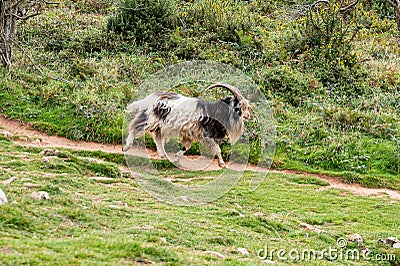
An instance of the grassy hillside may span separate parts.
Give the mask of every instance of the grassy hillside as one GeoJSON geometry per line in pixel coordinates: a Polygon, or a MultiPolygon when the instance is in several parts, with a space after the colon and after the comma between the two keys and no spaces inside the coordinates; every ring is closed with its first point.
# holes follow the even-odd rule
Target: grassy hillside
{"type": "MultiPolygon", "coordinates": [[[[387,197],[367,197],[355,196],[347,192],[327,188],[328,183],[312,177],[284,174],[269,174],[263,184],[256,191],[249,191],[250,173],[246,172],[241,180],[232,190],[217,201],[203,206],[181,207],[162,203],[149,196],[125,170],[123,162],[118,156],[99,153],[61,150],[57,154],[37,148],[28,148],[12,143],[19,136],[9,137],[0,136],[0,186],[6,193],[10,203],[0,206],[0,264],[5,265],[33,264],[38,265],[78,265],[82,264],[101,265],[146,264],[154,263],[176,265],[253,265],[264,264],[259,257],[265,256],[260,250],[284,249],[288,252],[293,249],[300,253],[304,250],[315,250],[318,259],[307,260],[307,265],[362,265],[399,263],[400,251],[379,243],[377,239],[400,235],[400,218],[398,214],[400,203],[387,197]],[[355,259],[343,257],[335,258],[340,253],[322,254],[322,250],[330,248],[340,250],[336,243],[339,238],[349,239],[356,232],[364,239],[360,245],[349,241],[343,252],[361,251],[368,248],[371,252],[367,259],[355,259]],[[31,198],[32,192],[47,191],[51,197],[47,200],[31,198]],[[392,256],[387,260],[381,260],[382,256],[392,256]]],[[[177,184],[193,186],[221,172],[183,172],[174,168],[164,168],[164,173],[177,184]]],[[[304,261],[293,261],[286,255],[288,264],[298,263],[304,265],[304,261]]],[[[265,259],[281,262],[275,254],[265,259]]]]}
{"type": "MultiPolygon", "coordinates": [[[[196,1],[165,1],[157,7],[157,12],[162,12],[164,21],[156,22],[142,18],[133,24],[128,23],[130,14],[139,15],[128,8],[120,8],[112,1],[64,1],[56,7],[48,8],[42,15],[19,24],[18,45],[14,51],[14,72],[0,80],[0,112],[12,117],[31,122],[35,128],[72,139],[114,143],[120,143],[124,108],[140,85],[147,77],[166,66],[187,60],[210,60],[229,64],[242,70],[257,83],[270,102],[277,126],[277,151],[273,166],[280,168],[303,169],[311,171],[329,171],[341,173],[349,182],[358,182],[368,186],[398,188],[400,168],[400,49],[393,15],[383,0],[376,2],[364,1],[344,17],[338,13],[335,5],[298,17],[300,2],[276,1],[224,1],[218,0],[196,1]]],[[[130,1],[136,8],[147,1],[130,1]]],[[[150,16],[153,9],[142,11],[150,16]]]]}
{"type": "MultiPolygon", "coordinates": [[[[0,73],[0,113],[32,124],[34,128],[71,139],[121,144],[124,109],[143,81],[165,67],[189,60],[209,60],[228,64],[241,70],[257,84],[268,100],[277,126],[276,153],[272,167],[329,174],[364,186],[400,189],[400,47],[392,11],[383,0],[361,1],[354,10],[344,15],[338,13],[339,5],[323,6],[308,14],[303,7],[313,1],[286,1],[258,0],[253,2],[228,0],[130,0],[123,6],[114,1],[61,0],[59,5],[49,7],[40,15],[18,24],[18,44],[14,48],[13,73],[0,73]]],[[[356,196],[347,191],[330,188],[328,183],[313,176],[269,173],[258,189],[250,192],[249,185],[253,173],[246,172],[236,186],[217,201],[201,206],[181,207],[167,204],[149,196],[127,170],[124,155],[61,149],[57,154],[15,143],[24,137],[0,134],[0,188],[6,193],[9,203],[0,206],[0,265],[119,265],[123,264],[218,265],[256,265],[265,263],[311,265],[400,265],[400,251],[377,241],[389,237],[400,237],[400,201],[381,195],[374,197],[356,196]],[[318,259],[280,261],[276,253],[261,260],[266,247],[267,251],[283,249],[286,253],[314,250],[318,259]],[[330,248],[346,253],[358,252],[361,258],[332,257],[323,251],[330,248]],[[47,191],[51,199],[35,199],[30,196],[37,191],[47,191]],[[356,233],[362,237],[360,244],[348,240],[356,233]],[[342,250],[336,242],[342,238],[349,242],[342,250]],[[371,252],[366,260],[361,255],[367,249],[371,252]]],[[[165,161],[154,161],[162,174],[174,183],[191,187],[206,182],[220,174],[222,170],[210,172],[193,172],[176,169],[165,161]]],[[[261,179],[265,174],[255,173],[261,179]]]]}

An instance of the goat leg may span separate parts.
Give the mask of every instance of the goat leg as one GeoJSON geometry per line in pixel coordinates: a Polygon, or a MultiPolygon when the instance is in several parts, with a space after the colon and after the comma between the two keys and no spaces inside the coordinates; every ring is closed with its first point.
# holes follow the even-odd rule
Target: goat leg
{"type": "Polygon", "coordinates": [[[219,167],[224,168],[222,169],[227,169],[228,167],[225,163],[222,157],[221,152],[220,150],[217,154],[218,163],[219,167]]]}
{"type": "Polygon", "coordinates": [[[155,143],[157,150],[158,153],[161,158],[165,158],[166,157],[164,148],[164,144],[162,139],[161,132],[160,130],[156,130],[155,132],[151,132],[152,137],[155,143]]]}
{"type": "Polygon", "coordinates": [[[188,149],[190,149],[192,141],[191,143],[191,141],[187,139],[183,139],[181,142],[181,143],[183,146],[181,150],[175,154],[174,162],[177,163],[178,163],[181,158],[188,149]]]}
{"type": "Polygon", "coordinates": [[[218,162],[219,167],[226,169],[228,168],[223,159],[221,154],[221,150],[219,146],[215,141],[215,140],[211,138],[205,137],[202,142],[205,144],[208,149],[212,154],[217,156],[218,162]]]}
{"type": "Polygon", "coordinates": [[[139,137],[145,133],[143,132],[137,132],[134,130],[130,130],[128,136],[125,141],[125,145],[123,146],[122,151],[124,152],[128,150],[132,147],[132,144],[135,138],[139,137]],[[143,134],[140,134],[141,133],[143,134]]]}
{"type": "Polygon", "coordinates": [[[148,116],[145,109],[135,115],[134,119],[130,122],[128,133],[129,133],[127,139],[125,140],[125,144],[122,149],[122,151],[126,151],[132,147],[133,140],[142,136],[145,134],[146,120],[147,122],[148,116]]]}
{"type": "Polygon", "coordinates": [[[122,151],[124,152],[128,150],[132,147],[132,143],[134,139],[132,134],[130,132],[128,136],[129,137],[127,137],[125,145],[122,147],[122,151]]]}

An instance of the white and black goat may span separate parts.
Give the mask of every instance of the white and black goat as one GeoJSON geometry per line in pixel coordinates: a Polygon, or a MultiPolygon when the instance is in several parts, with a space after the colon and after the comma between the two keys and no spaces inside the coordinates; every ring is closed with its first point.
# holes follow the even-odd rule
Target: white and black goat
{"type": "Polygon", "coordinates": [[[129,126],[129,134],[122,149],[123,151],[127,151],[132,145],[134,139],[142,136],[146,133],[150,133],[156,145],[158,153],[161,157],[165,157],[164,142],[173,137],[181,137],[181,143],[183,147],[175,156],[174,161],[178,163],[182,156],[190,147],[192,142],[202,142],[212,154],[217,155],[219,167],[227,168],[221,156],[221,150],[218,144],[223,138],[228,138],[232,144],[236,142],[242,134],[244,129],[244,121],[250,118],[250,106],[248,102],[242,95],[238,88],[228,84],[222,83],[214,83],[205,90],[217,87],[222,87],[227,89],[234,95],[221,100],[213,102],[208,102],[201,99],[186,97],[173,92],[156,92],[149,95],[143,99],[132,103],[127,107],[127,111],[135,114],[129,126]]]}

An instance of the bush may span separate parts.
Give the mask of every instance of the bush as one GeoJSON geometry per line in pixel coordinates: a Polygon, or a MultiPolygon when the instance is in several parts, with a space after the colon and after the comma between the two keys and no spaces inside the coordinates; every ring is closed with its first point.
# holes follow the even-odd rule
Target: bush
{"type": "Polygon", "coordinates": [[[306,97],[312,94],[320,94],[320,87],[317,81],[313,79],[313,77],[302,73],[286,65],[283,65],[265,69],[262,71],[262,75],[260,81],[261,86],[266,90],[270,90],[272,94],[279,97],[284,99],[290,103],[295,106],[300,105],[301,101],[306,97]]]}
{"type": "Polygon", "coordinates": [[[318,78],[325,86],[342,87],[354,82],[354,78],[357,78],[359,73],[356,70],[358,66],[358,56],[354,46],[354,39],[358,33],[357,22],[350,16],[345,17],[341,14],[337,5],[332,5],[326,8],[321,8],[315,11],[310,9],[305,16],[297,20],[291,34],[286,41],[286,48],[294,61],[301,65],[306,72],[313,71],[318,78]]]}
{"type": "Polygon", "coordinates": [[[165,38],[165,34],[174,29],[175,28],[174,15],[174,4],[173,0],[125,0],[118,8],[116,15],[110,18],[107,23],[107,30],[110,31],[121,34],[126,38],[130,39],[131,38],[135,40],[138,44],[142,44],[146,43],[154,47],[159,47],[163,42],[165,38]]]}
{"type": "Polygon", "coordinates": [[[78,10],[81,12],[88,13],[101,14],[105,14],[111,10],[113,5],[114,4],[112,0],[104,0],[100,1],[96,0],[86,0],[82,1],[72,0],[66,0],[62,2],[67,6],[72,9],[78,10]]]}
{"type": "Polygon", "coordinates": [[[392,7],[390,5],[387,0],[364,0],[362,2],[365,7],[366,10],[376,10],[378,14],[379,14],[381,18],[390,18],[394,16],[394,12],[392,7]]]}
{"type": "Polygon", "coordinates": [[[179,16],[182,28],[192,30],[195,36],[202,36],[205,34],[209,36],[212,33],[210,40],[213,41],[219,40],[220,41],[240,43],[240,38],[239,34],[248,32],[252,27],[252,15],[250,11],[250,5],[243,1],[231,0],[206,0],[204,1],[196,1],[186,4],[179,16]]]}

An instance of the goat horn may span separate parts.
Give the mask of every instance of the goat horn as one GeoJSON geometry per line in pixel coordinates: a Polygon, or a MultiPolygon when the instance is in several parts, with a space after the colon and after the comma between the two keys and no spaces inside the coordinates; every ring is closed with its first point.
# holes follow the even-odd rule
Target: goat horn
{"type": "Polygon", "coordinates": [[[231,85],[224,83],[219,83],[219,82],[211,85],[207,88],[204,90],[206,91],[213,88],[218,87],[223,87],[229,90],[235,97],[235,98],[244,99],[243,95],[241,93],[238,88],[232,85],[231,85]]]}

